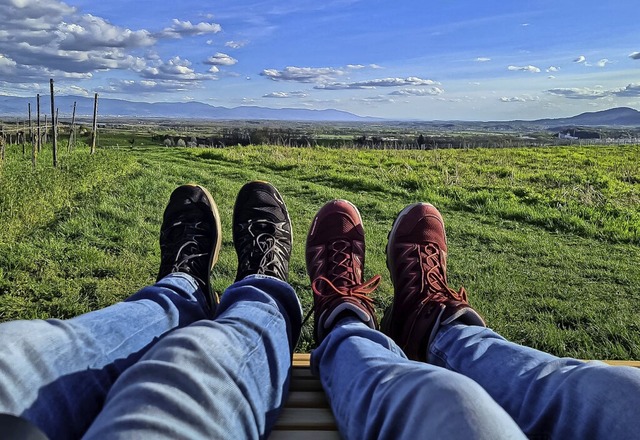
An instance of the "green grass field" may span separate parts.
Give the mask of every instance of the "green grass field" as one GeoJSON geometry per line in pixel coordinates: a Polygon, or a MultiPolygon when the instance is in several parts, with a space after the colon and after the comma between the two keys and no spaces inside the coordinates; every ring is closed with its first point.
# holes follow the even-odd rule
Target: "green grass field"
{"type": "MultiPolygon", "coordinates": [[[[203,150],[144,147],[99,150],[92,158],[84,147],[60,155],[60,169],[52,169],[48,149],[40,155],[37,171],[32,171],[29,157],[22,157],[20,147],[10,147],[0,173],[0,319],[70,317],[115,303],[155,280],[159,259],[158,235],[162,211],[172,190],[179,184],[196,181],[210,189],[222,212],[223,246],[220,260],[213,272],[213,286],[220,292],[234,280],[236,261],[231,239],[231,213],[237,191],[249,179],[270,180],[284,196],[294,224],[294,247],[290,278],[307,312],[313,303],[304,264],[304,242],[312,216],[330,198],[347,198],[360,208],[367,232],[366,276],[383,273],[383,282],[375,296],[380,315],[394,294],[386,269],[384,251],[388,232],[396,214],[407,204],[427,200],[439,207],[445,219],[449,240],[449,281],[455,289],[464,284],[471,302],[494,328],[508,339],[562,356],[607,359],[640,359],[640,146],[619,147],[594,147],[409,151],[380,151],[253,147],[203,150]]],[[[298,350],[305,351],[313,347],[310,322],[305,328],[298,350]]]]}

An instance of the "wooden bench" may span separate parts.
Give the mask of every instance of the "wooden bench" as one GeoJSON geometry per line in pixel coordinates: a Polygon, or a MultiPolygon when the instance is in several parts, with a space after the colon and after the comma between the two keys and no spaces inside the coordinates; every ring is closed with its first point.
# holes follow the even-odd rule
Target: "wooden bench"
{"type": "MultiPolygon", "coordinates": [[[[303,440],[340,439],[332,412],[319,380],[310,371],[310,355],[306,353],[295,353],[293,359],[293,367],[291,385],[288,399],[284,409],[277,422],[274,430],[269,439],[280,440],[284,439],[303,440]]],[[[640,368],[640,361],[627,361],[605,360],[607,364],[618,366],[630,366],[640,368]]]]}

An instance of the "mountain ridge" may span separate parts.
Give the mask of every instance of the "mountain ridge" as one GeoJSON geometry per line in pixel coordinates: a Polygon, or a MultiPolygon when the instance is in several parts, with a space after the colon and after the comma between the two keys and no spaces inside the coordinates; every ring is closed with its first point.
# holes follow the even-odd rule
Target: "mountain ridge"
{"type": "MultiPolygon", "coordinates": [[[[101,117],[201,119],[208,120],[252,120],[361,122],[392,121],[387,119],[364,116],[336,109],[323,109],[275,108],[255,106],[224,107],[211,105],[195,101],[174,103],[164,102],[149,103],[109,98],[98,98],[98,112],[101,117]]],[[[627,107],[616,107],[606,110],[582,113],[571,117],[530,120],[490,121],[438,121],[442,122],[457,122],[461,124],[512,124],[549,127],[560,126],[640,126],[640,111],[627,107]]],[[[77,117],[91,117],[93,113],[93,98],[68,95],[56,96],[56,105],[61,111],[61,117],[66,118],[71,116],[73,101],[77,102],[77,117]]],[[[7,96],[0,96],[0,116],[13,117],[26,115],[27,103],[31,102],[32,114],[35,113],[35,97],[30,98],[7,96]]],[[[49,107],[49,95],[41,95],[41,107],[46,115],[49,107]]]]}

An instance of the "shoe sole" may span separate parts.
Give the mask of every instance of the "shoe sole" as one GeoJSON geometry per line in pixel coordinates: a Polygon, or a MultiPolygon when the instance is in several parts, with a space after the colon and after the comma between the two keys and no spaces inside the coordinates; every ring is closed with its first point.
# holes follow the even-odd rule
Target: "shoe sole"
{"type": "MultiPolygon", "coordinates": [[[[210,204],[214,220],[217,233],[215,246],[210,258],[209,268],[212,270],[218,260],[222,242],[222,229],[219,211],[217,205],[209,191],[202,186],[195,184],[187,184],[186,186],[196,187],[202,190],[210,204]]],[[[210,277],[207,278],[206,283],[210,294],[213,295],[214,305],[219,304],[219,295],[213,291],[210,281],[210,277]]]]}

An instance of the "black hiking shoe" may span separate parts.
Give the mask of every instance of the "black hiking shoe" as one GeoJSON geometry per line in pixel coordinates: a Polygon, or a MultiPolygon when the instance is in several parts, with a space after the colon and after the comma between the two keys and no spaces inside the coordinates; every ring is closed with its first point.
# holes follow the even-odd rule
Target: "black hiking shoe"
{"type": "Polygon", "coordinates": [[[233,217],[233,240],[238,259],[236,282],[251,274],[260,274],[273,276],[286,282],[288,278],[288,269],[292,246],[292,231],[291,224],[287,209],[281,196],[273,185],[262,181],[254,181],[244,185],[239,192],[235,203],[233,217]]]}
{"type": "Polygon", "coordinates": [[[187,273],[193,277],[205,294],[209,310],[212,316],[218,303],[218,296],[211,290],[210,279],[210,272],[218,257],[221,245],[221,227],[218,209],[210,193],[203,187],[192,184],[178,186],[171,195],[164,213],[160,236],[161,263],[157,279],[158,281],[171,273],[178,272],[187,273]]]}

